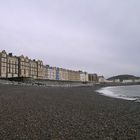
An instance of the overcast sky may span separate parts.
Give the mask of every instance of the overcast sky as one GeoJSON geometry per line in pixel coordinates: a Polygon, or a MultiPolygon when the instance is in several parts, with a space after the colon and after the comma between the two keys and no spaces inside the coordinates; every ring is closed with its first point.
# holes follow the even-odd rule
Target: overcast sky
{"type": "Polygon", "coordinates": [[[33,59],[40,59],[44,61],[44,64],[78,70],[83,70],[91,73],[96,73],[100,75],[104,75],[106,77],[119,74],[134,74],[140,77],[140,4],[140,0],[0,0],[0,50],[5,49],[8,53],[12,51],[14,55],[19,55],[23,54],[28,56],[33,59]]]}

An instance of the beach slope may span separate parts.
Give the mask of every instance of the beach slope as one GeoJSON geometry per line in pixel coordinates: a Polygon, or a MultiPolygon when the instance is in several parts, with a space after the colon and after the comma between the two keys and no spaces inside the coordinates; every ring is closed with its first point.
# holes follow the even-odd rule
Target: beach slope
{"type": "Polygon", "coordinates": [[[118,99],[109,98],[99,94],[95,92],[95,87],[72,87],[68,88],[48,87],[43,87],[11,85],[0,85],[0,140],[65,140],[117,140],[136,140],[140,138],[140,104],[133,101],[129,101],[118,99]]]}

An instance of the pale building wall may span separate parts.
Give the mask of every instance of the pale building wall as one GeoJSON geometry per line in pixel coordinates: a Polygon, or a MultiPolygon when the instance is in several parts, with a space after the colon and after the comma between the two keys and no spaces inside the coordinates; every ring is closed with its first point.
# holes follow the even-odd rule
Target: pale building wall
{"type": "Polygon", "coordinates": [[[0,54],[0,77],[6,78],[7,77],[28,77],[26,78],[30,77],[40,79],[49,79],[54,80],[71,81],[88,81],[88,74],[86,73],[79,74],[81,73],[78,71],[69,70],[61,68],[51,67],[44,67],[43,65],[43,61],[40,60],[36,61],[31,60],[27,57],[22,56],[24,55],[18,57],[7,55],[8,54],[4,51],[3,50],[0,54]]]}
{"type": "Polygon", "coordinates": [[[80,81],[84,82],[88,82],[88,76],[87,72],[81,72],[80,70],[80,81]]]}
{"type": "Polygon", "coordinates": [[[43,61],[39,60],[37,62],[37,75],[38,79],[43,79],[44,75],[43,74],[43,61]]]}
{"type": "Polygon", "coordinates": [[[0,51],[0,77],[2,78],[6,78],[7,74],[7,54],[5,50],[4,49],[1,53],[0,51]]]}
{"type": "Polygon", "coordinates": [[[86,79],[85,79],[87,83],[88,81],[88,75],[87,71],[85,75],[86,79]]]}
{"type": "Polygon", "coordinates": [[[115,84],[116,83],[120,83],[120,79],[114,79],[115,84]]]}
{"type": "Polygon", "coordinates": [[[30,61],[28,57],[24,57],[23,55],[19,57],[19,77],[30,77],[30,61]]]}
{"type": "Polygon", "coordinates": [[[133,80],[123,80],[122,83],[133,83],[135,81],[133,80]]]}
{"type": "Polygon", "coordinates": [[[99,83],[101,83],[105,82],[105,78],[103,76],[99,76],[98,79],[99,83]]]}
{"type": "Polygon", "coordinates": [[[67,69],[59,68],[59,80],[64,81],[68,81],[68,70],[67,69]]]}
{"type": "Polygon", "coordinates": [[[55,80],[56,80],[56,68],[54,67],[52,67],[52,79],[55,80]]]}
{"type": "Polygon", "coordinates": [[[137,82],[140,82],[140,79],[136,79],[133,81],[137,82]]]}
{"type": "Polygon", "coordinates": [[[68,79],[69,81],[73,81],[73,74],[71,70],[68,70],[68,79]]]}
{"type": "Polygon", "coordinates": [[[84,72],[80,72],[80,81],[85,82],[86,76],[85,78],[85,73],[84,72]]]}
{"type": "Polygon", "coordinates": [[[47,66],[43,66],[43,79],[48,79],[48,71],[47,66]]]}
{"type": "Polygon", "coordinates": [[[29,76],[32,78],[37,79],[37,61],[34,60],[30,60],[29,64],[30,62],[30,72],[29,76]]]}
{"type": "Polygon", "coordinates": [[[9,54],[7,57],[7,78],[18,77],[19,66],[18,57],[14,56],[11,55],[13,54],[9,54]]]}
{"type": "Polygon", "coordinates": [[[59,78],[61,81],[65,81],[65,70],[61,68],[59,70],[59,78]]]}
{"type": "Polygon", "coordinates": [[[78,79],[75,80],[80,81],[80,75],[79,71],[76,71],[76,76],[77,74],[76,78],[78,79]]]}
{"type": "Polygon", "coordinates": [[[80,81],[80,72],[78,71],[69,70],[68,73],[68,80],[71,81],[80,81]]]}
{"type": "Polygon", "coordinates": [[[65,73],[65,81],[68,81],[68,70],[66,68],[65,73]]]}
{"type": "Polygon", "coordinates": [[[64,81],[68,81],[68,70],[67,69],[63,69],[63,79],[64,81]]]}
{"type": "Polygon", "coordinates": [[[68,70],[66,69],[61,68],[60,71],[60,80],[64,81],[68,81],[68,70]]]}
{"type": "Polygon", "coordinates": [[[52,80],[56,80],[56,68],[54,67],[48,67],[48,79],[52,80]]]}
{"type": "Polygon", "coordinates": [[[47,66],[47,70],[48,74],[47,73],[48,79],[52,79],[51,76],[51,71],[50,66],[47,66]]]}
{"type": "Polygon", "coordinates": [[[105,79],[104,76],[100,76],[98,77],[99,81],[98,79],[99,83],[111,83],[111,81],[105,79]]]}

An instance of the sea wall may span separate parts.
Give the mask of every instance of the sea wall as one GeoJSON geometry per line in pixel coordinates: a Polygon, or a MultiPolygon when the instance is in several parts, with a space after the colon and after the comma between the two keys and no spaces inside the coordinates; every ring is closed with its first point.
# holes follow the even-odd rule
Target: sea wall
{"type": "Polygon", "coordinates": [[[36,80],[32,78],[10,78],[8,79],[0,79],[0,83],[3,84],[7,84],[22,85],[33,85],[42,86],[57,87],[74,87],[78,86],[76,87],[81,86],[92,86],[96,84],[92,82],[87,82],[71,81],[62,81],[52,80],[48,80],[36,79],[36,80]]]}

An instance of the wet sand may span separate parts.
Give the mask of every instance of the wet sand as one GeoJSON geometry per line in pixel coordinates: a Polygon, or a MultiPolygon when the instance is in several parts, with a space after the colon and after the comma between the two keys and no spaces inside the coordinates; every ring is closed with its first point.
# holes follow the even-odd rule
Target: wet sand
{"type": "Polygon", "coordinates": [[[0,85],[0,140],[140,140],[140,104],[133,101],[129,101],[118,99],[109,98],[99,94],[95,92],[95,87],[72,87],[68,88],[42,87],[28,86],[0,85]]]}

